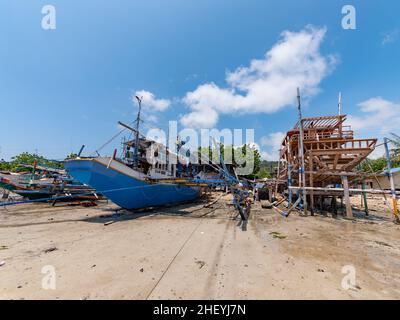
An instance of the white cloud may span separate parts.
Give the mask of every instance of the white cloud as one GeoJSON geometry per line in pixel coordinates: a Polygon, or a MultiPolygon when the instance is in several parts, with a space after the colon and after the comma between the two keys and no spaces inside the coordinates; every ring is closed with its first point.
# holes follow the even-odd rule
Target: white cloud
{"type": "Polygon", "coordinates": [[[143,117],[142,117],[144,121],[152,123],[157,123],[158,121],[158,117],[156,115],[152,114],[143,114],[143,117]]]}
{"type": "Polygon", "coordinates": [[[180,122],[186,127],[205,128],[210,128],[214,126],[218,121],[219,116],[217,112],[213,109],[207,106],[200,108],[192,107],[193,111],[191,113],[184,115],[180,118],[180,122]]]}
{"type": "MultiPolygon", "coordinates": [[[[378,138],[382,138],[389,135],[390,132],[399,133],[400,125],[400,103],[398,103],[383,99],[382,97],[374,97],[358,104],[360,111],[360,115],[348,115],[348,124],[350,124],[356,135],[360,137],[371,138],[373,137],[378,138]]],[[[370,158],[375,159],[384,155],[385,151],[383,145],[376,147],[369,157],[370,158]]]]}
{"type": "Polygon", "coordinates": [[[283,139],[285,137],[285,133],[283,132],[275,132],[270,134],[266,136],[263,136],[260,140],[261,145],[264,146],[268,146],[272,147],[276,149],[279,149],[283,139]]]}
{"type": "Polygon", "coordinates": [[[385,150],[383,145],[379,145],[379,146],[375,148],[375,149],[368,157],[368,158],[373,159],[375,159],[385,156],[385,150]]]}
{"type": "Polygon", "coordinates": [[[396,41],[400,35],[400,29],[397,29],[393,30],[384,34],[383,37],[382,41],[382,45],[386,45],[387,44],[396,42],[396,41]]]}
{"type": "Polygon", "coordinates": [[[380,134],[386,134],[393,130],[398,130],[400,121],[400,103],[397,103],[386,100],[381,97],[375,97],[358,104],[359,107],[362,114],[359,116],[348,115],[349,121],[354,131],[361,130],[376,131],[380,134]]]}
{"type": "Polygon", "coordinates": [[[152,111],[165,111],[171,105],[171,101],[166,99],[156,99],[155,95],[149,91],[141,90],[140,91],[136,91],[132,98],[132,99],[135,103],[136,101],[135,95],[142,99],[142,104],[143,108],[152,111]]]}
{"type": "Polygon", "coordinates": [[[235,71],[226,73],[227,88],[221,88],[213,83],[207,83],[199,86],[193,91],[187,93],[182,101],[191,108],[191,112],[181,117],[181,123],[186,126],[201,128],[215,126],[218,121],[219,114],[246,113],[271,113],[276,112],[287,106],[292,105],[295,99],[296,88],[300,87],[304,98],[310,98],[319,92],[319,84],[329,73],[335,65],[336,61],[333,56],[323,56],[320,52],[320,47],[326,32],[325,28],[315,28],[310,26],[299,32],[284,31],[281,35],[281,39],[268,51],[262,59],[256,59],[251,61],[248,67],[239,67],[235,71]]]}
{"type": "Polygon", "coordinates": [[[276,161],[278,160],[278,156],[277,154],[271,153],[267,151],[263,151],[259,154],[261,155],[261,159],[263,160],[272,161],[276,161]]]}
{"type": "Polygon", "coordinates": [[[263,148],[264,146],[262,153],[261,151],[261,155],[262,159],[271,161],[275,161],[279,160],[279,151],[281,147],[282,140],[283,140],[286,134],[283,132],[275,132],[265,136],[264,136],[260,139],[260,143],[263,148]]]}

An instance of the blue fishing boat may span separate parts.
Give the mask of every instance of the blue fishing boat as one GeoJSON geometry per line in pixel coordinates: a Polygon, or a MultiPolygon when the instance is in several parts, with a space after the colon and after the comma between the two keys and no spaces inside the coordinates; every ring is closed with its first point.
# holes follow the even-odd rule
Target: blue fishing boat
{"type": "Polygon", "coordinates": [[[117,159],[115,150],[113,157],[80,157],[81,150],[76,158],[66,160],[64,164],[67,171],[72,177],[80,182],[93,188],[121,207],[127,209],[135,209],[173,204],[195,200],[200,194],[200,187],[196,185],[191,185],[179,183],[179,179],[191,178],[198,173],[191,170],[195,167],[187,165],[183,158],[173,163],[167,160],[171,154],[167,147],[155,141],[147,139],[139,134],[141,100],[137,97],[139,104],[139,110],[136,121],[136,128],[131,128],[128,124],[118,123],[135,134],[135,139],[123,143],[122,157],[117,159]]]}
{"type": "Polygon", "coordinates": [[[168,182],[169,179],[178,177],[172,175],[175,171],[173,167],[168,170],[163,170],[163,168],[157,168],[157,165],[150,167],[147,174],[138,168],[132,167],[125,162],[109,157],[97,157],[95,158],[78,158],[65,161],[65,167],[70,175],[80,182],[90,186],[121,207],[127,209],[134,209],[172,204],[194,200],[199,196],[200,187],[192,187],[175,183],[168,182]],[[165,182],[159,182],[161,178],[165,182]]]}

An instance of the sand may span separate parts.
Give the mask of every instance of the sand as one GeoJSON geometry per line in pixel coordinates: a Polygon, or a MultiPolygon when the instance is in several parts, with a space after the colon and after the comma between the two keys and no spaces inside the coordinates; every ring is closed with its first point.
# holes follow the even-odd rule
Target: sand
{"type": "MultiPolygon", "coordinates": [[[[255,204],[246,231],[237,226],[236,213],[230,203],[230,195],[224,195],[210,207],[203,207],[210,199],[191,204],[136,213],[120,211],[120,215],[115,215],[116,205],[102,201],[95,207],[87,208],[60,203],[53,207],[48,204],[32,204],[0,208],[0,263],[0,299],[400,299],[400,226],[394,224],[381,199],[371,199],[371,210],[369,218],[360,212],[355,214],[356,220],[336,219],[322,215],[303,217],[294,212],[289,218],[283,218],[274,209],[264,209],[255,204]]],[[[352,197],[354,204],[360,205],[360,197],[352,197]]],[[[214,193],[213,200],[222,195],[214,193]]]]}

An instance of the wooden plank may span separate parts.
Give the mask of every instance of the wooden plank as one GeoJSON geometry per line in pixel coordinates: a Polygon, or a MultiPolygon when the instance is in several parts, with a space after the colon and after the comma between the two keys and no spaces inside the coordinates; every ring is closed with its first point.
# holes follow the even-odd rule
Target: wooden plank
{"type": "MultiPolygon", "coordinates": [[[[312,189],[313,185],[313,156],[310,152],[308,162],[309,160],[309,164],[310,176],[309,174],[310,186],[312,189]]],[[[311,190],[310,195],[310,205],[311,215],[314,215],[314,192],[315,191],[311,190]]]]}
{"type": "Polygon", "coordinates": [[[343,175],[342,180],[344,192],[344,197],[346,209],[346,217],[352,219],[353,217],[352,207],[351,207],[349,191],[348,177],[343,175]]]}
{"type": "Polygon", "coordinates": [[[336,155],[335,156],[333,166],[333,170],[337,170],[336,169],[340,155],[338,154],[336,155]]]}

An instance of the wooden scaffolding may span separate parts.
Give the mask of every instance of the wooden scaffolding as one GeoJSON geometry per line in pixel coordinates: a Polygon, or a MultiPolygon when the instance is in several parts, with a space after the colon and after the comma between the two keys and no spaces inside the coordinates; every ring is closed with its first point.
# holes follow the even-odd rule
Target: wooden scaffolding
{"type": "Polygon", "coordinates": [[[349,181],[359,178],[359,174],[355,173],[355,169],[375,148],[377,141],[375,138],[363,139],[356,139],[350,126],[344,124],[347,115],[336,115],[334,116],[328,116],[308,118],[302,118],[302,123],[298,122],[292,130],[288,131],[282,143],[280,154],[280,159],[282,166],[279,172],[279,179],[288,181],[288,187],[295,186],[311,189],[308,196],[311,212],[313,211],[315,196],[321,195],[312,189],[315,187],[334,187],[339,184],[343,186],[348,216],[351,210],[348,193],[349,185],[349,181]],[[300,145],[303,145],[303,152],[301,152],[300,145]],[[304,162],[301,155],[304,154],[304,162]],[[301,142],[301,135],[303,138],[301,142]]]}

